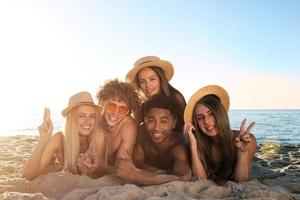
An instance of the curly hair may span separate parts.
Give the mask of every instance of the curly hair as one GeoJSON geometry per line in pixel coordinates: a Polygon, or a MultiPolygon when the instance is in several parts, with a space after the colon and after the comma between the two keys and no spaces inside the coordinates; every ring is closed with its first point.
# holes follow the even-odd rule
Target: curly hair
{"type": "Polygon", "coordinates": [[[116,98],[121,101],[124,101],[128,106],[131,111],[135,111],[136,110],[140,107],[141,103],[141,99],[136,89],[132,84],[118,80],[119,79],[113,79],[115,80],[110,80],[106,81],[104,85],[100,87],[96,95],[96,96],[98,100],[98,104],[102,106],[104,102],[110,99],[114,99],[116,98]]]}

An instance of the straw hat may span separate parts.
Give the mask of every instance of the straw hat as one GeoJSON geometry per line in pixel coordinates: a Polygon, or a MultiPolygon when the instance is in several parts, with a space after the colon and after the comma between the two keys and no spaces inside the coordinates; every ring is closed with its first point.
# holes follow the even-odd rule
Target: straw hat
{"type": "Polygon", "coordinates": [[[186,105],[184,113],[184,119],[185,123],[192,122],[192,116],[195,105],[200,99],[207,95],[213,95],[217,96],[220,100],[226,111],[228,112],[230,104],[230,101],[229,96],[225,89],[217,85],[209,85],[200,89],[190,97],[190,98],[187,105],[186,105]]]}
{"type": "Polygon", "coordinates": [[[142,69],[146,67],[155,66],[160,68],[163,70],[166,77],[168,81],[170,81],[174,73],[174,70],[172,65],[170,62],[163,60],[162,61],[159,57],[153,56],[146,56],[137,60],[134,64],[133,68],[127,73],[126,77],[126,81],[130,82],[134,82],[134,80],[138,72],[142,69]]]}
{"type": "Polygon", "coordinates": [[[95,108],[100,108],[99,106],[95,104],[91,95],[89,92],[84,91],[82,92],[77,93],[70,97],[68,105],[62,112],[62,114],[64,117],[73,109],[81,105],[91,105],[97,107],[95,108]]]}

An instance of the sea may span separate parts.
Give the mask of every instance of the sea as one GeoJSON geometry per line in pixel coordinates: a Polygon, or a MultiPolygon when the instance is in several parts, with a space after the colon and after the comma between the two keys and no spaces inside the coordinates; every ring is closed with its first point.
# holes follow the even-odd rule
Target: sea
{"type": "MultiPolygon", "coordinates": [[[[243,119],[247,119],[247,127],[253,120],[256,124],[250,132],[255,135],[258,143],[267,143],[290,144],[300,144],[300,109],[289,109],[268,110],[256,109],[258,110],[250,109],[233,109],[229,111],[229,117],[232,129],[239,130],[241,123],[243,119]]],[[[27,135],[38,135],[38,127],[42,121],[42,113],[33,113],[31,114],[27,114],[20,119],[14,121],[14,125],[10,125],[10,127],[4,129],[0,127],[0,136],[27,135]]],[[[52,115],[52,119],[54,127],[54,131],[61,130],[63,125],[63,119],[58,111],[52,115]]]]}

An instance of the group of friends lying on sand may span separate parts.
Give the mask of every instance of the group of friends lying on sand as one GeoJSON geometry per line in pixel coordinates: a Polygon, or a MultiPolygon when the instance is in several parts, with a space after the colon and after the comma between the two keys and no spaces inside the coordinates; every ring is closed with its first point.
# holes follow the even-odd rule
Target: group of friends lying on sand
{"type": "Polygon", "coordinates": [[[113,174],[126,183],[133,183],[139,185],[155,185],[177,180],[189,181],[195,178],[209,179],[221,184],[229,180],[240,182],[249,180],[252,161],[256,148],[256,138],[250,132],[254,125],[253,121],[247,128],[245,119],[241,124],[240,130],[231,130],[228,115],[230,102],[228,94],[225,89],[217,85],[208,85],[195,92],[190,98],[187,104],[182,94],[169,83],[175,71],[172,64],[155,56],[146,56],[137,60],[132,69],[126,74],[126,82],[115,79],[110,80],[100,87],[96,95],[98,103],[95,103],[90,92],[79,92],[70,97],[67,107],[62,111],[65,121],[63,130],[53,134],[53,124],[51,120],[49,109],[45,107],[43,121],[38,130],[40,136],[37,144],[23,169],[22,176],[29,180],[33,179],[42,174],[49,172],[54,164],[61,171],[66,171],[76,174],[85,174],[93,178],[100,177],[107,174],[113,174]]]}

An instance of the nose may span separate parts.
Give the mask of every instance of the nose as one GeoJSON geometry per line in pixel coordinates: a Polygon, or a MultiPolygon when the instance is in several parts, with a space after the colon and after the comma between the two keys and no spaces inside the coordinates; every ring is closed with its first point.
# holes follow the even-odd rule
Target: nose
{"type": "Polygon", "coordinates": [[[148,88],[149,88],[150,84],[150,82],[148,81],[145,82],[145,87],[148,88]]]}
{"type": "Polygon", "coordinates": [[[117,116],[119,111],[119,107],[117,105],[116,107],[112,113],[113,115],[117,116]]]}
{"type": "Polygon", "coordinates": [[[211,119],[209,117],[205,117],[204,121],[205,123],[205,124],[209,125],[211,123],[211,119]]]}
{"type": "Polygon", "coordinates": [[[154,125],[154,129],[157,133],[160,129],[161,128],[160,123],[157,123],[157,121],[154,125]]]}

